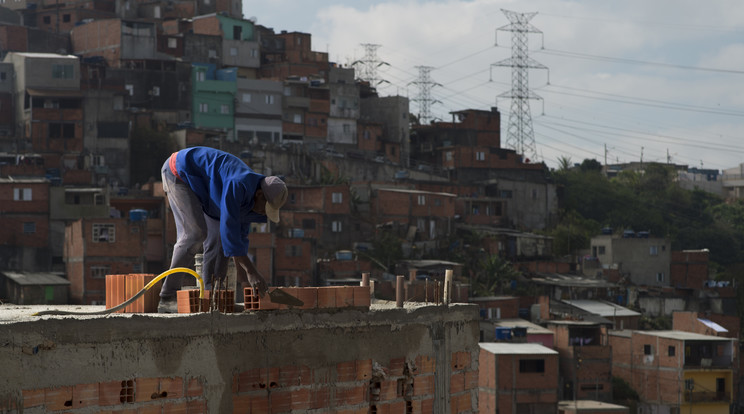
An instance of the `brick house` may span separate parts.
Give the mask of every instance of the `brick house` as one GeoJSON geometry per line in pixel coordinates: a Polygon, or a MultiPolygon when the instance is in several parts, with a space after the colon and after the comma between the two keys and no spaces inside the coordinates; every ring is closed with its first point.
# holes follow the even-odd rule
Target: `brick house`
{"type": "Polygon", "coordinates": [[[578,320],[552,320],[546,322],[547,326],[555,335],[554,347],[560,355],[561,385],[563,399],[571,400],[576,399],[590,399],[608,402],[612,402],[612,352],[607,340],[608,327],[603,323],[578,320]]]}
{"type": "Polygon", "coordinates": [[[669,331],[610,331],[609,340],[612,349],[613,375],[623,378],[640,396],[640,408],[647,412],[705,413],[706,414],[729,413],[734,394],[733,383],[735,352],[735,339],[725,338],[675,330],[669,331]]]}
{"type": "Polygon", "coordinates": [[[46,271],[51,270],[50,233],[50,224],[49,213],[50,209],[49,192],[50,182],[43,178],[0,178],[0,204],[3,208],[0,212],[0,267],[7,270],[46,271]]]}
{"type": "Polygon", "coordinates": [[[479,386],[478,407],[480,413],[556,413],[558,400],[559,372],[558,365],[558,352],[538,344],[526,343],[480,343],[479,370],[479,386]]]}
{"type": "Polygon", "coordinates": [[[70,302],[78,304],[104,304],[106,295],[105,286],[105,275],[113,274],[143,273],[146,261],[146,251],[147,237],[146,220],[123,218],[102,218],[98,219],[81,219],[71,223],[66,227],[64,256],[67,276],[70,281],[70,302]]]}

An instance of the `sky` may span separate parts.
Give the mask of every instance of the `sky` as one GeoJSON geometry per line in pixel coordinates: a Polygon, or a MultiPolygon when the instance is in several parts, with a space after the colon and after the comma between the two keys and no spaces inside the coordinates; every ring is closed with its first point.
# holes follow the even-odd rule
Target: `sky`
{"type": "Polygon", "coordinates": [[[420,114],[419,66],[429,67],[431,104],[430,113],[434,120],[452,121],[451,111],[498,108],[502,118],[502,148],[506,146],[511,107],[509,96],[512,86],[512,68],[495,64],[512,57],[512,32],[505,30],[510,22],[503,10],[521,14],[536,13],[528,22],[541,33],[528,33],[529,57],[548,68],[528,70],[529,89],[542,99],[529,99],[534,136],[535,159],[555,169],[566,159],[573,164],[591,158],[605,164],[632,162],[669,162],[698,168],[724,170],[744,164],[744,3],[740,0],[627,0],[622,2],[607,0],[444,0],[436,1],[414,0],[391,1],[375,0],[243,0],[244,18],[256,18],[256,23],[279,31],[296,31],[312,34],[312,51],[328,52],[330,61],[346,66],[365,59],[365,45],[373,45],[377,61],[378,92],[382,96],[400,95],[411,98],[410,112],[420,114]]]}

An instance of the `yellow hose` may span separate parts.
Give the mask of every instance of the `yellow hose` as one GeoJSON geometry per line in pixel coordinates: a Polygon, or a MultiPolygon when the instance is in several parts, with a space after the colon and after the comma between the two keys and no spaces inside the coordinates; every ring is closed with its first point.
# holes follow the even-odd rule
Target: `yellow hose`
{"type": "Polygon", "coordinates": [[[200,299],[204,299],[204,284],[200,275],[190,268],[178,267],[166,271],[160,274],[151,281],[142,289],[136,294],[126,301],[121,304],[103,311],[83,312],[76,312],[56,310],[50,310],[34,313],[33,316],[52,315],[99,315],[112,313],[122,309],[137,299],[161,280],[171,274],[181,272],[191,274],[196,278],[199,285],[200,295],[200,299]]]}

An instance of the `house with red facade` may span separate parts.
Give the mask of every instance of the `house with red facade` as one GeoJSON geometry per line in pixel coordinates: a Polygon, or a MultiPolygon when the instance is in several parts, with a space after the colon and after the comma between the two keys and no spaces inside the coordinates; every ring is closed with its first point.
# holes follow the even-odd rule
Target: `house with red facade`
{"type": "Polygon", "coordinates": [[[50,208],[49,191],[50,185],[49,181],[43,178],[9,178],[0,178],[0,203],[1,207],[0,222],[0,267],[7,270],[46,271],[51,270],[50,231],[50,221],[49,216],[50,208]]]}
{"type": "Polygon", "coordinates": [[[639,408],[647,412],[669,412],[703,414],[729,414],[735,391],[734,376],[735,360],[738,346],[735,339],[674,330],[665,331],[609,331],[609,343],[612,349],[613,375],[624,379],[640,396],[639,408]]]}
{"type": "Polygon", "coordinates": [[[560,363],[562,399],[569,400],[586,400],[590,399],[607,402],[612,402],[612,350],[608,343],[608,325],[603,323],[590,320],[551,320],[546,322],[546,327],[554,333],[554,347],[560,355],[560,363]]]}
{"type": "Polygon", "coordinates": [[[480,413],[555,413],[557,409],[559,386],[559,369],[558,352],[539,344],[529,343],[480,343],[478,408],[480,413]]]}

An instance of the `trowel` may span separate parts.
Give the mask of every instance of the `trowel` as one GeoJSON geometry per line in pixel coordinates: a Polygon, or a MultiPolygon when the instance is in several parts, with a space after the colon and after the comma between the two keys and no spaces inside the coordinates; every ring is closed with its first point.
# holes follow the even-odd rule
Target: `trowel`
{"type": "Polygon", "coordinates": [[[304,302],[298,298],[278,288],[268,290],[268,295],[271,302],[274,303],[292,306],[300,307],[304,305],[304,302]]]}

